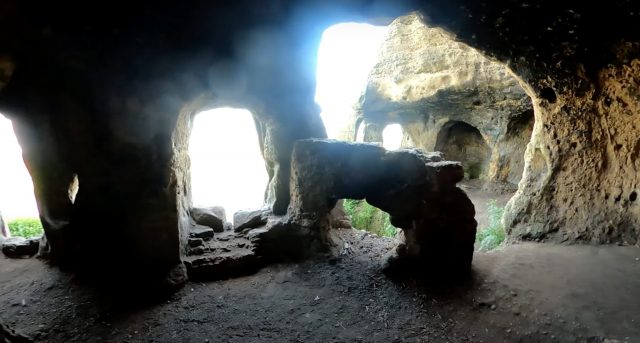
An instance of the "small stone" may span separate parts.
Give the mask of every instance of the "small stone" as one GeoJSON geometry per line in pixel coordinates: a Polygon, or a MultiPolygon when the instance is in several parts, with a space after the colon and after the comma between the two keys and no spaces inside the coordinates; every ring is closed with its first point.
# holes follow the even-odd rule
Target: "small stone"
{"type": "Polygon", "coordinates": [[[492,304],[490,308],[492,309],[490,310],[494,310],[498,307],[494,304],[492,304]]]}

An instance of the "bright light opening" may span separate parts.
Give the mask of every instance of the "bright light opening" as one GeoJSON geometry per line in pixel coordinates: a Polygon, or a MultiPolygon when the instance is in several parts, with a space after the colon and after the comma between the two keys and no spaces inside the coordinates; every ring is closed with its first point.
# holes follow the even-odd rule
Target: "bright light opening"
{"type": "Polygon", "coordinates": [[[220,108],[197,114],[194,120],[189,146],[189,151],[191,162],[192,196],[194,206],[202,207],[207,206],[223,206],[227,214],[227,220],[231,220],[235,212],[242,209],[254,209],[262,207],[264,203],[264,194],[268,181],[268,177],[259,144],[258,136],[252,114],[246,109],[220,108]]]}
{"type": "Polygon", "coordinates": [[[402,128],[400,124],[388,124],[384,129],[382,134],[383,136],[383,147],[388,150],[396,150],[400,148],[402,144],[403,136],[403,132],[402,128]]]}
{"type": "Polygon", "coordinates": [[[357,142],[364,142],[364,133],[365,125],[364,123],[360,123],[357,128],[355,140],[357,142]]]}
{"type": "Polygon", "coordinates": [[[0,114],[0,211],[7,222],[19,218],[39,218],[39,213],[34,193],[33,183],[30,175],[24,163],[22,156],[22,150],[15,135],[11,121],[0,114]]]}
{"type": "Polygon", "coordinates": [[[369,24],[349,23],[345,23],[332,26],[324,31],[318,52],[317,85],[315,100],[320,106],[322,110],[321,116],[326,128],[329,139],[347,139],[353,136],[354,128],[349,126],[349,120],[354,117],[353,107],[357,102],[366,85],[368,75],[378,59],[378,54],[388,30],[387,26],[374,26],[369,24]]]}

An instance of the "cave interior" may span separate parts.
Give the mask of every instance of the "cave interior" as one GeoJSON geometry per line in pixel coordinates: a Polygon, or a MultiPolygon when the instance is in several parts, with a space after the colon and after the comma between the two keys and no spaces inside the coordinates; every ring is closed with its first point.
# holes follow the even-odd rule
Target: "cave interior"
{"type": "MultiPolygon", "coordinates": [[[[258,4],[248,0],[221,3],[201,1],[75,3],[6,0],[0,6],[0,112],[11,121],[31,179],[44,235],[33,239],[0,237],[6,269],[23,260],[52,267],[48,273],[69,273],[107,294],[126,295],[134,299],[174,296],[195,283],[233,282],[280,265],[329,258],[330,266],[354,252],[350,235],[359,235],[344,199],[362,200],[387,215],[396,235],[384,238],[368,235],[367,244],[388,244],[372,267],[387,279],[434,280],[448,285],[469,282],[486,259],[499,254],[542,256],[545,248],[578,254],[574,249],[611,249],[628,246],[636,256],[640,239],[640,100],[640,5],[632,1],[468,1],[464,0],[342,1],[281,1],[258,4]],[[196,115],[219,107],[249,110],[261,157],[257,167],[237,167],[233,162],[215,161],[214,167],[237,173],[242,169],[261,169],[267,184],[258,188],[263,204],[247,209],[228,211],[220,206],[193,205],[190,142],[196,115]],[[345,21],[388,26],[374,64],[337,137],[330,137],[315,99],[317,51],[324,29],[345,21]],[[506,235],[502,253],[479,252],[475,238],[484,228],[490,210],[483,204],[487,197],[503,199],[497,221],[506,235]],[[385,150],[384,130],[394,124],[399,145],[385,150]]],[[[611,334],[629,342],[640,337],[640,331],[631,324],[611,334]]],[[[539,330],[524,336],[524,341],[555,340],[539,330]]],[[[12,342],[21,335],[2,325],[5,341],[12,342]]],[[[560,342],[576,333],[559,326],[556,337],[560,342]]],[[[638,267],[630,276],[631,285],[640,285],[638,267]]],[[[49,342],[64,337],[50,333],[49,342]]],[[[490,339],[518,340],[508,335],[490,339]]],[[[3,236],[8,236],[0,216],[3,236]]]]}

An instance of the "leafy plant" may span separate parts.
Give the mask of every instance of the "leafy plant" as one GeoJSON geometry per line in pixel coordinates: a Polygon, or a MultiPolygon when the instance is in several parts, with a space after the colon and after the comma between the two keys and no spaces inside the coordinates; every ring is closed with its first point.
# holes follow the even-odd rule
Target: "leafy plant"
{"type": "Polygon", "coordinates": [[[495,199],[487,202],[487,207],[489,223],[487,227],[483,228],[476,233],[476,241],[478,244],[480,250],[491,250],[497,248],[505,239],[505,231],[502,225],[501,220],[504,213],[504,207],[498,206],[495,199]]]}
{"type": "Polygon", "coordinates": [[[8,222],[9,233],[13,236],[28,238],[37,237],[43,235],[43,228],[41,223],[38,218],[18,218],[8,222]]]}
{"type": "Polygon", "coordinates": [[[371,232],[381,236],[394,237],[397,229],[390,223],[390,217],[388,213],[382,211],[363,200],[358,200],[346,199],[344,202],[345,211],[350,217],[354,228],[371,232]]]}

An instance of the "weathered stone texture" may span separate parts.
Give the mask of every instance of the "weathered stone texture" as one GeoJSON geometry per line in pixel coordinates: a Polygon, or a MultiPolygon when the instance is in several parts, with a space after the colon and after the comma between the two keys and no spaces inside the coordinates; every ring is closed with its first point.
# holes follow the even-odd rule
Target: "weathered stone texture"
{"type": "MultiPolygon", "coordinates": [[[[390,214],[391,223],[403,230],[405,239],[397,250],[397,261],[418,261],[426,270],[462,274],[470,269],[476,230],[473,206],[465,194],[455,184],[463,178],[462,166],[456,162],[444,161],[439,154],[426,154],[417,150],[401,150],[389,152],[377,145],[316,139],[296,141],[292,161],[291,201],[289,213],[293,222],[316,230],[319,236],[330,227],[330,212],[338,200],[343,198],[362,199],[390,214]]],[[[394,262],[393,267],[403,264],[394,262]]]]}
{"type": "Polygon", "coordinates": [[[640,205],[637,199],[640,183],[640,59],[634,59],[619,66],[606,68],[599,72],[597,79],[579,94],[573,86],[556,89],[556,94],[551,101],[533,93],[536,114],[538,118],[531,143],[527,148],[524,178],[516,195],[508,204],[505,222],[511,235],[529,239],[550,238],[565,241],[583,240],[599,243],[624,242],[635,244],[640,236],[640,205]]]}
{"type": "MultiPolygon", "coordinates": [[[[417,12],[395,19],[390,25],[388,36],[384,42],[377,62],[369,76],[367,86],[358,109],[367,126],[376,125],[382,129],[388,123],[400,123],[413,146],[429,151],[443,149],[438,144],[439,137],[448,125],[460,122],[468,124],[477,129],[489,151],[479,165],[482,178],[493,182],[517,184],[522,173],[524,149],[531,132],[526,130],[511,130],[512,122],[527,113],[532,121],[531,100],[505,65],[489,58],[466,44],[456,41],[453,35],[440,28],[427,26],[417,12]],[[517,135],[525,139],[514,139],[517,135]]],[[[467,147],[452,148],[444,154],[447,159],[462,161],[467,174],[474,174],[468,171],[475,162],[464,157],[464,151],[474,149],[475,145],[467,147]]],[[[482,156],[486,154],[469,153],[468,155],[482,156]]]]}

